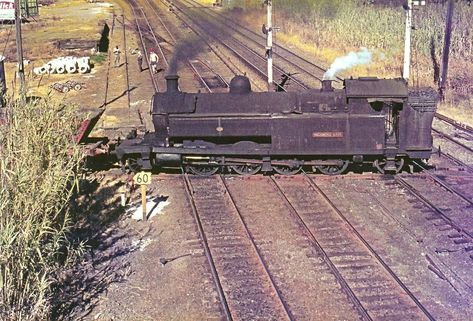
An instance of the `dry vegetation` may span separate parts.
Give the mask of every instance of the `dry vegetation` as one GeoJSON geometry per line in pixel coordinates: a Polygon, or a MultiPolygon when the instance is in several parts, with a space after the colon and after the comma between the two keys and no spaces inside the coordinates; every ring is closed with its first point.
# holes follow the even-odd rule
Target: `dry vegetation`
{"type": "MultiPolygon", "coordinates": [[[[373,61],[370,65],[354,67],[345,76],[375,75],[381,77],[400,77],[402,68],[405,25],[405,13],[401,5],[405,1],[389,0],[278,0],[273,2],[274,24],[282,29],[276,35],[276,41],[291,47],[296,47],[313,55],[327,67],[335,58],[362,47],[367,47],[373,54],[373,61]]],[[[471,58],[473,54],[473,5],[467,0],[456,1],[452,38],[449,74],[449,90],[446,101],[440,108],[450,114],[467,115],[473,106],[473,77],[471,73],[473,62],[471,58]]],[[[437,86],[439,76],[438,71],[443,47],[446,6],[446,0],[433,0],[414,13],[414,25],[416,29],[413,33],[413,40],[411,84],[437,86]]],[[[243,1],[226,1],[233,6],[237,6],[247,10],[234,10],[234,15],[258,30],[265,21],[265,10],[259,0],[245,0],[243,1]]],[[[462,121],[471,122],[468,117],[459,117],[462,121]]]]}
{"type": "Polygon", "coordinates": [[[72,107],[46,99],[27,103],[22,100],[10,101],[6,108],[8,119],[6,124],[0,126],[0,320],[49,320],[54,293],[52,289],[57,280],[58,273],[73,261],[79,247],[72,247],[67,236],[72,223],[70,217],[70,202],[77,180],[81,156],[78,147],[73,145],[72,136],[76,129],[76,117],[72,107]]]}

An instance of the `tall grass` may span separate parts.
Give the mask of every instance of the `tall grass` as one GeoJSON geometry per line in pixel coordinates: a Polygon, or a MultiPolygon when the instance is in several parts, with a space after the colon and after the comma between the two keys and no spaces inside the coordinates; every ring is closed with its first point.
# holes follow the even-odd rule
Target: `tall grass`
{"type": "MultiPolygon", "coordinates": [[[[366,47],[375,53],[375,72],[380,75],[389,76],[399,76],[399,69],[402,65],[405,27],[405,12],[399,1],[378,0],[374,1],[366,0],[273,0],[274,23],[282,30],[275,36],[291,44],[304,46],[327,63],[331,63],[336,57],[361,47],[366,47]]],[[[427,6],[419,8],[414,14],[414,23],[415,29],[412,36],[413,58],[417,61],[421,77],[427,77],[433,80],[431,54],[432,47],[435,54],[438,58],[443,47],[446,10],[446,1],[428,1],[427,6]]],[[[468,60],[473,54],[473,5],[469,6],[467,1],[456,1],[451,47],[451,58],[461,60],[468,60]]],[[[265,12],[260,0],[228,0],[230,5],[251,9],[244,13],[251,16],[247,20],[264,22],[263,16],[265,12]],[[254,18],[257,14],[261,18],[254,18]]],[[[455,72],[466,72],[463,67],[455,72]]]]}
{"type": "Polygon", "coordinates": [[[76,128],[75,117],[72,107],[45,99],[27,103],[22,101],[9,102],[6,110],[8,118],[7,123],[0,126],[0,320],[49,320],[51,307],[52,287],[56,281],[58,271],[73,258],[68,241],[68,233],[71,223],[69,211],[69,204],[77,177],[81,155],[78,147],[73,145],[72,136],[76,128]]]}

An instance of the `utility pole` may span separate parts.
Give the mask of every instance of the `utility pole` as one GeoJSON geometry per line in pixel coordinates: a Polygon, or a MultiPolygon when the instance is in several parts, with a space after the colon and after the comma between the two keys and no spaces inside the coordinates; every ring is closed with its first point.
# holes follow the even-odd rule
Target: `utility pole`
{"type": "Polygon", "coordinates": [[[407,4],[407,8],[405,8],[406,12],[406,19],[405,34],[404,57],[403,74],[403,78],[408,82],[410,70],[410,45],[411,41],[412,19],[412,0],[408,0],[407,4]]]}
{"type": "Polygon", "coordinates": [[[450,44],[451,40],[452,24],[452,20],[454,8],[454,0],[449,0],[448,4],[447,13],[445,32],[445,36],[443,53],[442,62],[442,72],[440,85],[439,92],[441,100],[445,100],[445,93],[447,76],[449,59],[450,44]]]}
{"type": "Polygon", "coordinates": [[[2,116],[2,112],[1,108],[5,107],[5,96],[7,88],[6,85],[6,79],[5,74],[4,61],[5,57],[1,55],[0,56],[0,123],[1,121],[2,116]]]}
{"type": "Polygon", "coordinates": [[[404,57],[403,74],[403,78],[408,81],[410,73],[410,62],[411,40],[412,23],[413,7],[416,6],[422,6],[426,4],[425,0],[407,0],[407,6],[403,6],[406,11],[406,15],[405,38],[404,57]]]}
{"type": "Polygon", "coordinates": [[[272,54],[273,38],[272,15],[272,0],[265,0],[264,4],[266,4],[267,8],[267,24],[265,30],[264,30],[267,36],[266,54],[267,60],[267,66],[268,86],[268,91],[271,91],[273,87],[273,63],[272,54]]]}
{"type": "Polygon", "coordinates": [[[21,22],[21,13],[20,0],[15,0],[15,16],[16,38],[17,53],[18,67],[18,74],[20,81],[20,92],[24,94],[25,88],[25,76],[24,72],[23,53],[22,43],[21,22]]]}

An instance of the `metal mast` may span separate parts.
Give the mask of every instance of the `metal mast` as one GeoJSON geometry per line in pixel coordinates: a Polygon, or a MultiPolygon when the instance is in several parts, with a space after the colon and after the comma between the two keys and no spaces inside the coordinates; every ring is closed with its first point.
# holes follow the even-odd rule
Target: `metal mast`
{"type": "Polygon", "coordinates": [[[405,39],[404,54],[403,77],[407,82],[409,78],[410,68],[410,45],[411,41],[412,19],[412,0],[408,0],[407,4],[406,13],[405,39]]]}
{"type": "Polygon", "coordinates": [[[20,0],[15,0],[15,16],[16,38],[17,53],[18,67],[18,73],[20,81],[20,92],[24,94],[25,86],[25,76],[24,72],[23,53],[22,43],[21,22],[21,13],[20,0]]]}
{"type": "Polygon", "coordinates": [[[273,80],[273,64],[272,53],[273,39],[272,16],[272,0],[265,0],[265,4],[267,5],[267,24],[266,28],[267,40],[266,52],[267,60],[267,66],[268,86],[268,90],[270,91],[272,90],[273,80]]]}
{"type": "Polygon", "coordinates": [[[403,77],[407,82],[410,74],[410,60],[411,42],[412,20],[413,10],[413,6],[422,6],[426,4],[426,1],[422,0],[407,0],[407,8],[405,5],[406,15],[405,40],[404,54],[403,77]]]}

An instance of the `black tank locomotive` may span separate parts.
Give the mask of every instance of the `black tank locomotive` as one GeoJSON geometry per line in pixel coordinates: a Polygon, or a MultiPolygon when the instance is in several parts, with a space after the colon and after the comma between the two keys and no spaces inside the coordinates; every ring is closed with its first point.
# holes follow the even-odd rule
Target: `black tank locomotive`
{"type": "Polygon", "coordinates": [[[124,141],[116,148],[117,158],[134,170],[156,167],[182,166],[195,174],[210,175],[221,169],[230,169],[240,174],[253,174],[259,171],[268,172],[274,171],[283,174],[296,174],[303,166],[327,174],[338,174],[344,172],[350,164],[371,164],[381,172],[399,172],[410,159],[428,159],[432,151],[431,127],[436,107],[436,96],[427,90],[409,93],[407,85],[403,79],[358,78],[344,80],[344,89],[334,89],[330,81],[323,81],[322,88],[299,93],[295,92],[252,92],[249,80],[243,76],[237,76],[231,81],[229,93],[187,93],[179,91],[178,76],[167,76],[167,91],[153,96],[152,113],[155,132],[124,141]]]}

